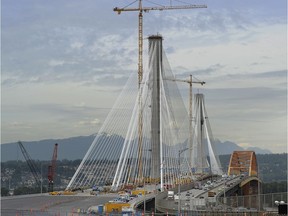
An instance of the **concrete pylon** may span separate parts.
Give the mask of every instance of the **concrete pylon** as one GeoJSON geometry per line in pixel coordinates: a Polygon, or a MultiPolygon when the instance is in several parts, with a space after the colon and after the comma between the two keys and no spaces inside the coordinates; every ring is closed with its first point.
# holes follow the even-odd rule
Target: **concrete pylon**
{"type": "Polygon", "coordinates": [[[152,166],[151,175],[152,179],[156,179],[160,178],[160,150],[161,134],[160,130],[161,112],[160,102],[161,98],[160,91],[162,67],[162,40],[163,40],[162,36],[156,35],[152,35],[154,36],[149,36],[149,64],[150,76],[149,78],[152,90],[151,101],[151,112],[152,116],[151,121],[151,140],[152,166]]]}

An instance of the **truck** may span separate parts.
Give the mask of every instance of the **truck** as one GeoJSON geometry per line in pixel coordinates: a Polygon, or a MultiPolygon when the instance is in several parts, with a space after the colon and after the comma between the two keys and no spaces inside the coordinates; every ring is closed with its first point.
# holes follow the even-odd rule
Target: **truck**
{"type": "Polygon", "coordinates": [[[168,191],[168,197],[167,198],[171,200],[174,200],[174,191],[168,191]]]}
{"type": "Polygon", "coordinates": [[[216,192],[212,191],[208,191],[208,197],[214,197],[216,194],[216,192]]]}

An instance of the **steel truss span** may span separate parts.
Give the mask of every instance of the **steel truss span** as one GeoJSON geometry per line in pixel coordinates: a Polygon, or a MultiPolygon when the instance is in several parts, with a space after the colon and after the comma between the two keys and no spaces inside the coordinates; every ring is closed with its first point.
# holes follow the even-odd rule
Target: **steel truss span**
{"type": "Polygon", "coordinates": [[[232,155],[231,156],[229,165],[228,170],[228,175],[238,175],[243,174],[249,176],[258,176],[258,169],[256,155],[254,151],[234,151],[232,155]]]}

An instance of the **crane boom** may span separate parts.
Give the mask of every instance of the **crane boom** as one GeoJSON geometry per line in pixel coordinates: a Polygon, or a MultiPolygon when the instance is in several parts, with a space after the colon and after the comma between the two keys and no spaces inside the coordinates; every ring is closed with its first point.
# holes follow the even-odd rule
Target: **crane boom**
{"type": "Polygon", "coordinates": [[[185,5],[181,6],[168,6],[154,7],[150,7],[134,8],[120,8],[116,7],[112,10],[119,13],[117,14],[119,14],[124,11],[140,11],[147,12],[151,10],[161,10],[159,11],[165,10],[182,9],[188,9],[203,8],[207,8],[207,6],[205,5],[185,5]]]}
{"type": "Polygon", "coordinates": [[[54,179],[56,167],[57,156],[57,152],[58,144],[56,143],[54,147],[53,155],[52,158],[51,165],[48,166],[48,192],[53,192],[54,179]]]}
{"type": "Polygon", "coordinates": [[[21,141],[18,141],[18,144],[25,159],[35,180],[36,184],[40,187],[41,185],[41,181],[39,175],[39,170],[35,164],[26,150],[23,145],[21,141]]]}
{"type": "Polygon", "coordinates": [[[185,82],[190,84],[191,83],[195,83],[203,85],[206,83],[203,81],[199,81],[185,80],[177,79],[173,79],[165,78],[168,80],[181,82],[185,82]]]}
{"type": "Polygon", "coordinates": [[[126,7],[122,8],[116,7],[112,10],[120,14],[125,11],[129,12],[134,11],[139,11],[138,22],[138,44],[139,48],[138,65],[138,81],[139,89],[142,80],[143,74],[143,57],[142,59],[143,51],[143,12],[148,12],[152,10],[157,10],[161,11],[165,10],[182,9],[192,9],[203,8],[207,8],[207,5],[180,5],[170,6],[150,7],[143,7],[142,4],[142,0],[139,0],[139,3],[138,8],[128,8],[126,7]]]}

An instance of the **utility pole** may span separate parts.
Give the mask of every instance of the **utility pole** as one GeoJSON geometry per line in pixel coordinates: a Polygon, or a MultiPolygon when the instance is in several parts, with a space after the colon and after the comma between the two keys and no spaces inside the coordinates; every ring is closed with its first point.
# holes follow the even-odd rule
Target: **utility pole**
{"type": "Polygon", "coordinates": [[[42,167],[42,161],[41,163],[41,195],[42,195],[43,181],[42,167]]]}
{"type": "Polygon", "coordinates": [[[261,195],[260,180],[260,174],[259,169],[260,171],[259,166],[259,165],[257,162],[257,176],[258,180],[257,183],[258,197],[258,210],[260,213],[261,209],[261,195]]]}

